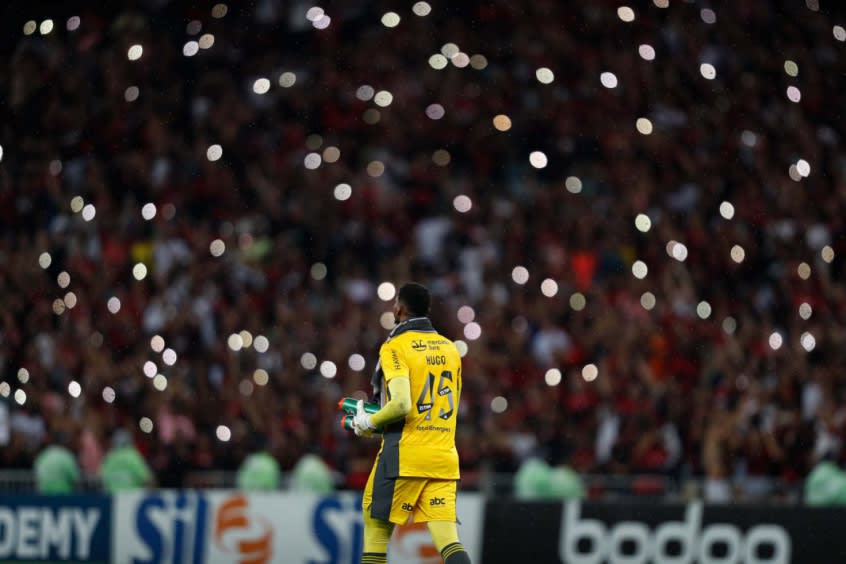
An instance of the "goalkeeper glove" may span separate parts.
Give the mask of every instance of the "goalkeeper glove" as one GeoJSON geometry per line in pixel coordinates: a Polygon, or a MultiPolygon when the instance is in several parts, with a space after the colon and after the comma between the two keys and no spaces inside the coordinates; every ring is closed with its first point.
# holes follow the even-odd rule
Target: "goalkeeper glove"
{"type": "Polygon", "coordinates": [[[364,400],[358,400],[356,407],[356,411],[352,423],[354,432],[358,436],[371,436],[376,426],[371,422],[371,417],[364,409],[364,400]]]}

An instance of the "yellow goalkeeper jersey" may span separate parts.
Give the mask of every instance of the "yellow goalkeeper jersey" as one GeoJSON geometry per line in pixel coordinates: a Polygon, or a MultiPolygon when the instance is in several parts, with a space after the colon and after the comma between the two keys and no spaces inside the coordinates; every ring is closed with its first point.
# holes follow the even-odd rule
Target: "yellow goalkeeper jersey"
{"type": "Polygon", "coordinates": [[[393,378],[405,376],[409,378],[412,404],[411,410],[403,420],[388,425],[385,430],[380,454],[386,465],[387,477],[422,477],[444,479],[459,479],[459,458],[455,443],[457,416],[462,385],[461,374],[461,357],[454,343],[436,332],[427,318],[412,318],[399,325],[380,349],[379,362],[384,381],[382,388],[388,394],[388,384],[393,378]]]}

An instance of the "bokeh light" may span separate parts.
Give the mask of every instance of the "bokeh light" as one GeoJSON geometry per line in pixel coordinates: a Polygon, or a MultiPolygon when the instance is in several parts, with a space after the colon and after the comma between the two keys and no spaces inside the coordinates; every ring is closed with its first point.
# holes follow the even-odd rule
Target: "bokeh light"
{"type": "Polygon", "coordinates": [[[227,341],[227,345],[230,350],[234,352],[240,351],[243,347],[243,340],[239,333],[233,333],[228,336],[227,341]]]}
{"type": "Polygon", "coordinates": [[[396,289],[394,284],[386,281],[379,284],[377,288],[377,295],[381,300],[385,301],[389,301],[393,300],[396,295],[396,289]]]}
{"type": "Polygon", "coordinates": [[[166,377],[162,374],[158,374],[154,376],[152,384],[155,389],[160,392],[165,391],[168,385],[168,381],[166,377]]]}
{"type": "Polygon", "coordinates": [[[139,423],[139,427],[141,431],[147,434],[151,433],[153,431],[154,425],[151,419],[147,416],[140,418],[139,423]]]}
{"type": "Polygon", "coordinates": [[[550,278],[547,278],[542,281],[541,286],[541,291],[544,296],[550,298],[556,296],[558,292],[559,287],[558,283],[554,280],[550,278]]]}
{"type": "Polygon", "coordinates": [[[641,213],[636,216],[635,221],[635,225],[637,230],[645,233],[649,231],[652,225],[651,219],[645,214],[641,213]]]}
{"type": "Polygon", "coordinates": [[[523,266],[515,266],[512,271],[512,279],[516,284],[523,285],[527,283],[529,279],[529,271],[523,266]]]}
{"type": "Polygon", "coordinates": [[[800,317],[804,320],[808,320],[812,316],[813,310],[812,306],[808,302],[804,302],[800,304],[798,311],[800,317]]]}
{"type": "Polygon", "coordinates": [[[141,212],[143,219],[148,221],[152,220],[155,216],[157,211],[155,204],[151,203],[146,203],[142,208],[141,212]]]}
{"type": "Polygon", "coordinates": [[[573,176],[569,176],[565,181],[565,187],[570,193],[577,194],[581,192],[583,188],[582,182],[580,178],[573,176]]]}
{"type": "Polygon", "coordinates": [[[600,81],[603,86],[610,89],[616,88],[618,84],[618,80],[615,74],[611,72],[605,71],[600,74],[600,81]]]}
{"type": "Polygon", "coordinates": [[[656,302],[656,298],[654,294],[650,291],[646,291],[641,295],[640,300],[641,305],[645,310],[650,311],[655,308],[656,302]]]}
{"type": "Polygon", "coordinates": [[[105,386],[102,391],[102,397],[105,402],[110,404],[114,402],[116,398],[116,393],[114,389],[109,386],[105,386]]]}
{"type": "Polygon", "coordinates": [[[648,61],[651,61],[655,59],[655,49],[651,45],[647,44],[640,44],[638,50],[638,52],[641,58],[648,61]]]}
{"type": "Polygon", "coordinates": [[[586,299],[584,295],[580,292],[576,292],[570,295],[569,304],[571,308],[575,311],[582,311],[586,306],[586,299]]]}
{"type": "Polygon", "coordinates": [[[442,119],[445,113],[444,107],[440,104],[431,104],[426,108],[425,112],[428,117],[433,120],[437,120],[442,119]]]}
{"type": "Polygon", "coordinates": [[[225,425],[218,425],[216,429],[216,436],[220,442],[228,442],[231,438],[232,434],[230,428],[225,425]]]}
{"type": "Polygon", "coordinates": [[[800,338],[800,343],[805,351],[810,352],[814,350],[816,346],[816,340],[813,334],[807,332],[803,332],[800,338]]]}
{"type": "Polygon", "coordinates": [[[337,367],[335,363],[329,360],[325,360],[320,363],[319,371],[323,377],[329,379],[334,378],[337,374],[337,367]]]}
{"type": "Polygon", "coordinates": [[[467,196],[462,194],[455,197],[453,201],[453,206],[455,210],[461,213],[466,213],[470,211],[472,207],[472,200],[467,196]]]}
{"type": "Polygon", "coordinates": [[[493,119],[493,124],[496,129],[503,132],[507,131],[511,128],[512,124],[511,120],[508,116],[503,114],[498,114],[493,119]]]}
{"type": "Polygon", "coordinates": [[[253,348],[259,353],[266,353],[269,349],[270,344],[269,340],[266,336],[262,335],[257,335],[253,341],[253,348]]]}
{"type": "Polygon", "coordinates": [[[431,8],[430,4],[424,1],[418,1],[413,5],[412,10],[414,14],[421,17],[426,16],[431,12],[431,8]]]}
{"type": "Polygon", "coordinates": [[[354,354],[350,355],[348,359],[348,365],[351,370],[358,372],[364,370],[366,363],[364,356],[355,352],[354,354]]]}
{"type": "MultiPolygon", "coordinates": [[[[177,360],[178,357],[176,352],[171,348],[166,348],[162,353],[162,359],[165,364],[169,366],[173,366],[177,360]]],[[[243,337],[242,340],[243,346],[249,346],[243,343],[243,337]]]]}
{"type": "Polygon", "coordinates": [[[139,281],[143,280],[147,276],[148,270],[144,263],[136,263],[133,268],[132,273],[134,278],[139,281]]]}
{"type": "Polygon", "coordinates": [[[134,44],[129,48],[127,53],[127,57],[130,61],[134,61],[140,59],[143,53],[143,46],[138,44],[134,44]]]}
{"type": "Polygon", "coordinates": [[[116,314],[120,311],[121,307],[121,302],[119,298],[113,296],[108,299],[107,304],[107,308],[110,313],[116,314]]]}
{"type": "Polygon", "coordinates": [[[641,117],[636,120],[636,128],[638,132],[644,135],[650,135],[653,131],[653,125],[651,121],[647,118],[641,117]]]}
{"type": "Polygon", "coordinates": [[[154,335],[150,341],[150,347],[153,352],[160,353],[162,352],[165,346],[165,340],[159,335],[154,335]]]}
{"type": "Polygon", "coordinates": [[[217,144],[212,144],[214,145],[209,146],[206,153],[207,159],[212,162],[219,160],[222,156],[223,152],[221,145],[217,144]]]}
{"type": "Polygon", "coordinates": [[[548,162],[547,156],[541,151],[534,151],[530,153],[529,158],[530,164],[535,168],[541,169],[546,167],[548,162]]]}
{"type": "Polygon", "coordinates": [[[268,384],[269,380],[269,375],[267,371],[263,369],[259,368],[253,372],[253,380],[257,386],[264,386],[268,384]]]}
{"type": "Polygon", "coordinates": [[[556,368],[550,368],[545,372],[544,379],[546,384],[551,387],[559,385],[562,379],[562,374],[560,370],[556,368]]]}
{"type": "Polygon", "coordinates": [[[507,399],[502,396],[495,396],[491,401],[490,407],[493,412],[498,414],[502,413],[506,411],[508,407],[508,403],[507,399]]]}
{"type": "Polygon", "coordinates": [[[482,330],[480,325],[476,322],[470,322],[465,325],[463,331],[464,337],[470,341],[476,340],[480,338],[482,334],[482,330]]]}
{"type": "Polygon", "coordinates": [[[254,93],[259,95],[263,95],[267,93],[270,89],[271,84],[268,78],[262,77],[255,80],[252,88],[254,93]]]}
{"type": "Polygon", "coordinates": [[[314,370],[317,365],[317,358],[312,352],[306,352],[301,355],[300,359],[300,363],[303,368],[307,370],[314,370]]]}
{"type": "Polygon", "coordinates": [[[635,20],[635,14],[634,10],[630,7],[626,6],[622,6],[617,9],[617,14],[620,20],[627,23],[631,22],[635,20]]]}
{"type": "Polygon", "coordinates": [[[551,84],[554,80],[554,74],[552,70],[546,67],[541,67],[536,70],[536,78],[540,83],[545,84],[551,84]]]}
{"type": "Polygon", "coordinates": [[[632,273],[636,278],[641,279],[645,278],[648,273],[648,268],[646,264],[641,260],[636,260],[632,265],[631,269],[632,273]]]}
{"type": "Polygon", "coordinates": [[[381,22],[385,27],[389,28],[393,28],[397,26],[401,21],[401,17],[395,12],[387,12],[381,17],[381,22]]]}
{"type": "Polygon", "coordinates": [[[216,239],[211,242],[209,247],[210,253],[213,257],[220,257],[225,251],[225,243],[220,239],[216,239]]]}
{"type": "Polygon", "coordinates": [[[333,191],[334,198],[340,201],[346,201],[351,197],[352,193],[352,188],[349,184],[345,183],[341,183],[336,185],[333,191]]]}
{"type": "Polygon", "coordinates": [[[460,307],[457,311],[457,319],[462,323],[466,324],[472,322],[475,318],[475,312],[473,308],[469,305],[465,305],[460,307]]]}

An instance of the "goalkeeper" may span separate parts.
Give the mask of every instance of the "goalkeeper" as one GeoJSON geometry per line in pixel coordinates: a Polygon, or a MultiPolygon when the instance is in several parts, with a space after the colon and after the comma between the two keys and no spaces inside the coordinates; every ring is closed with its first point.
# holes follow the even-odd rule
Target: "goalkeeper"
{"type": "Polygon", "coordinates": [[[461,386],[461,358],[454,343],[437,333],[428,318],[430,303],[429,291],[419,284],[409,283],[400,288],[393,309],[396,325],[380,349],[379,360],[373,379],[374,394],[384,407],[371,415],[365,412],[363,402],[359,400],[352,428],[358,436],[371,436],[376,428],[384,428],[382,443],[366,485],[363,498],[364,538],[362,564],[386,563],[388,544],[395,525],[412,521],[427,523],[433,541],[446,564],[470,564],[470,559],[459,539],[457,531],[456,494],[460,460],[454,443],[461,386]]]}

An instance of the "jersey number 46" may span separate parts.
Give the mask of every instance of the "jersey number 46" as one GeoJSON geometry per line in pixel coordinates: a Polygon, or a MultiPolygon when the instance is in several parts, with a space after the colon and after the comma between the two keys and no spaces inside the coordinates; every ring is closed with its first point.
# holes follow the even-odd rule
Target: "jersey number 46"
{"type": "MultiPolygon", "coordinates": [[[[441,419],[446,420],[450,418],[455,411],[454,399],[452,386],[453,382],[453,377],[452,372],[448,370],[444,370],[440,374],[437,387],[437,393],[439,398],[445,397],[448,403],[448,409],[441,408],[438,415],[441,419]]],[[[418,413],[426,413],[425,420],[427,421],[431,420],[431,416],[435,401],[434,393],[436,376],[429,372],[422,390],[417,402],[417,407],[418,413]]]]}

